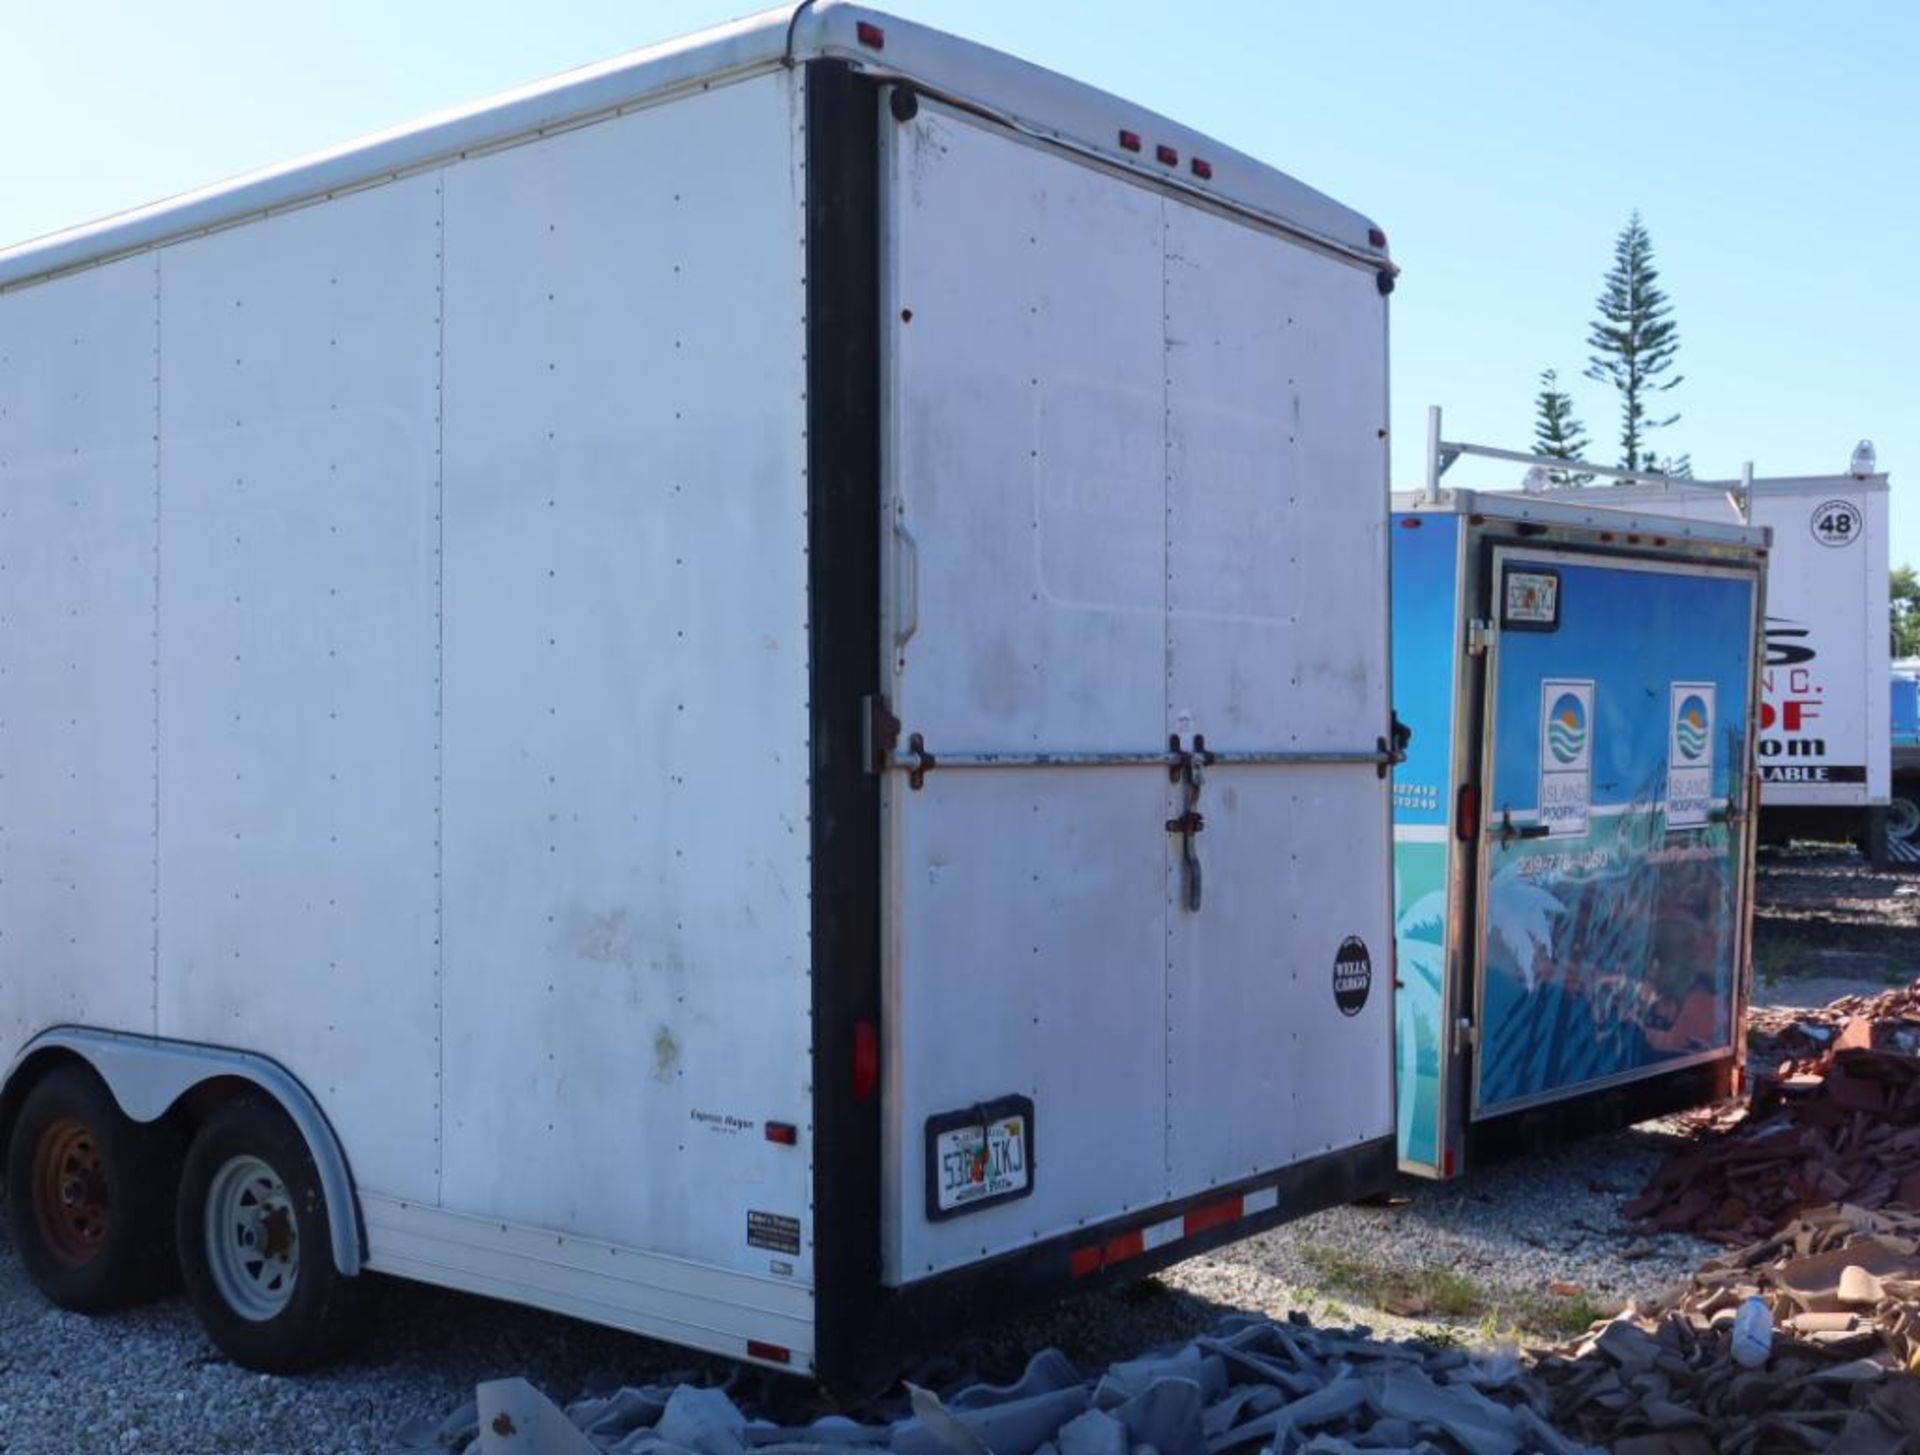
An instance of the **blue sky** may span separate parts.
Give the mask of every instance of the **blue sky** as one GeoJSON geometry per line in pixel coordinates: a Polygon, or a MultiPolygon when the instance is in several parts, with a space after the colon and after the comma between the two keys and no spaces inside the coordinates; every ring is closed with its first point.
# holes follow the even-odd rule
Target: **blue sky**
{"type": "MultiPolygon", "coordinates": [[[[1582,381],[1586,327],[1615,232],[1633,207],[1643,211],[1680,327],[1682,385],[1667,398],[1685,416],[1661,447],[1691,453],[1701,474],[1840,472],[1857,437],[1871,436],[1893,481],[1893,560],[1920,563],[1920,299],[1908,270],[1920,229],[1920,96],[1910,74],[1920,43],[1920,7],[1887,1],[1821,7],[1762,0],[1631,1],[1551,6],[1495,0],[1448,6],[1289,0],[1173,6],[1129,0],[897,0],[896,12],[1002,47],[1180,118],[1370,213],[1388,232],[1405,276],[1394,300],[1395,480],[1418,483],[1427,403],[1444,405],[1449,436],[1523,444],[1539,370],[1558,367],[1605,458],[1616,451],[1617,411],[1599,387],[1582,381]]],[[[0,245],[114,211],[742,13],[752,0],[336,0],[300,7],[221,0],[108,0],[84,7],[0,0],[0,245]]]]}

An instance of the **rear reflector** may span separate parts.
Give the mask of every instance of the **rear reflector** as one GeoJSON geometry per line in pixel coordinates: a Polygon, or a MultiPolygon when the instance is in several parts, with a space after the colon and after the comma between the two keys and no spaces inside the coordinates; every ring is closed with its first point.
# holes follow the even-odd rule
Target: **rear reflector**
{"type": "Polygon", "coordinates": [[[852,1084],[855,1097],[862,1100],[872,1097],[877,1090],[879,1078],[879,1055],[876,1029],[872,1021],[865,1019],[855,1022],[852,1055],[852,1084]]]}
{"type": "Polygon", "coordinates": [[[798,1135],[796,1126],[790,1123],[770,1121],[764,1124],[765,1139],[770,1142],[788,1146],[797,1145],[798,1135]]]}
{"type": "Polygon", "coordinates": [[[791,1351],[787,1348],[756,1340],[748,1340],[747,1345],[748,1358],[783,1364],[790,1364],[792,1360],[791,1351]]]}
{"type": "Polygon", "coordinates": [[[1196,157],[1191,160],[1191,170],[1194,176],[1202,180],[1211,180],[1213,176],[1213,168],[1211,163],[1201,158],[1196,157]]]}
{"type": "Polygon", "coordinates": [[[1160,163],[1170,166],[1177,166],[1179,159],[1179,154],[1175,148],[1163,144],[1156,147],[1156,158],[1160,163]]]}
{"type": "Polygon", "coordinates": [[[856,28],[857,39],[861,45],[877,50],[884,49],[885,39],[884,31],[881,27],[870,22],[858,22],[856,28]]]}
{"type": "Polygon", "coordinates": [[[1069,1252],[1069,1270],[1073,1277],[1086,1277],[1164,1247],[1275,1209],[1279,1201],[1277,1188],[1269,1187],[1193,1207],[1183,1213],[1156,1223],[1114,1235],[1104,1243],[1084,1246],[1069,1252]]]}
{"type": "Polygon", "coordinates": [[[1118,132],[1118,143],[1121,148],[1130,152],[1139,152],[1142,148],[1142,141],[1140,135],[1133,131],[1123,129],[1118,132]]]}

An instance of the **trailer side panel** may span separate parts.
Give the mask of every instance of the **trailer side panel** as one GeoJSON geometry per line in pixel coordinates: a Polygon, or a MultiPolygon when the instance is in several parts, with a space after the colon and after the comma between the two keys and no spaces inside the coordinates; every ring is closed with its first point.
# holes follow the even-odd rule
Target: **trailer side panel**
{"type": "Polygon", "coordinates": [[[447,176],[445,755],[445,1205],[785,1281],[809,1275],[809,892],[803,240],[793,74],[782,71],[460,165],[447,176]],[[799,1128],[798,1146],[767,1140],[768,1121],[799,1128]]]}
{"type": "Polygon", "coordinates": [[[155,669],[157,324],[156,263],[150,256],[114,264],[56,286],[0,297],[0,1059],[53,1023],[89,1023],[152,1032],[154,1012],[155,914],[155,669]]]}

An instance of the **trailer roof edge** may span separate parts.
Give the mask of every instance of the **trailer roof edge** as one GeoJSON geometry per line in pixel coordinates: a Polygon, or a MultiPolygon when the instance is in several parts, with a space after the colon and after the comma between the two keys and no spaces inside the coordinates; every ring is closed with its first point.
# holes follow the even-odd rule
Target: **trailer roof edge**
{"type": "Polygon", "coordinates": [[[1653,510],[1633,510],[1620,506],[1580,505],[1563,498],[1547,499],[1540,495],[1458,488],[1442,490],[1436,500],[1421,491],[1395,491],[1391,507],[1396,514],[1475,514],[1502,521],[1517,521],[1619,532],[1632,531],[1671,538],[1752,549],[1768,549],[1771,543],[1771,527],[1694,520],[1662,515],[1653,510]]]}
{"type": "Polygon", "coordinates": [[[1393,271],[1383,238],[1368,218],[1268,165],[1104,91],[981,45],[865,7],[825,0],[817,5],[782,7],[579,68],[290,161],[0,250],[0,291],[10,290],[240,223],[606,117],[719,81],[819,57],[850,61],[877,75],[910,81],[1161,185],[1171,185],[1263,219],[1350,260],[1393,271]],[[1121,132],[1147,140],[1138,153],[1122,144],[1121,132]],[[878,49],[862,39],[877,28],[884,40],[878,49]],[[1209,165],[1205,179],[1191,164],[1195,158],[1209,165]]]}

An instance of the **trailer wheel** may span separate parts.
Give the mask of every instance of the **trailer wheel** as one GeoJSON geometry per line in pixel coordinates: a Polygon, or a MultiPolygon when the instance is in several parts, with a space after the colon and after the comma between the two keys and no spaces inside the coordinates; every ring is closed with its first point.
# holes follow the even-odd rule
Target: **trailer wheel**
{"type": "Polygon", "coordinates": [[[1897,785],[1886,812],[1885,831],[1888,838],[1906,843],[1920,837],[1920,792],[1910,785],[1897,785]]]}
{"type": "Polygon", "coordinates": [[[343,1277],[333,1262],[326,1205],[316,1170],[301,1134],[277,1107],[250,1096],[221,1107],[203,1124],[189,1148],[180,1182],[177,1216],[179,1263],[189,1297],[214,1344],[238,1364],[265,1372],[292,1373],[315,1366],[341,1351],[357,1329],[365,1291],[362,1279],[343,1277]]]}
{"type": "Polygon", "coordinates": [[[27,1092],[7,1150],[6,1187],[15,1241],[23,1266],[40,1292],[57,1306],[92,1315],[125,1306],[161,1292],[172,1273],[172,1158],[164,1130],[134,1123],[122,1113],[106,1086],[86,1066],[62,1065],[47,1073],[27,1092]]]}

